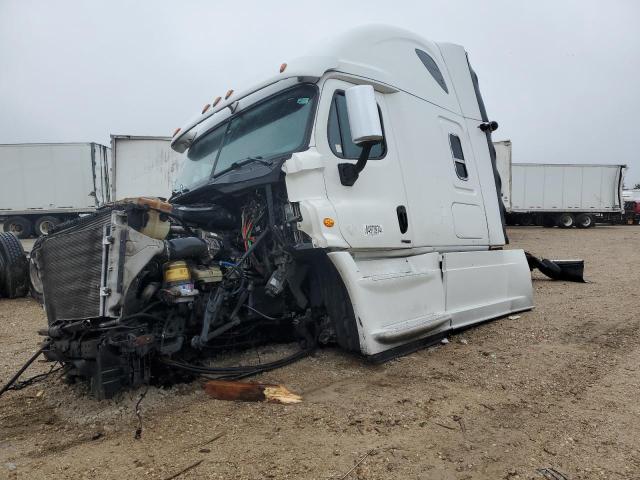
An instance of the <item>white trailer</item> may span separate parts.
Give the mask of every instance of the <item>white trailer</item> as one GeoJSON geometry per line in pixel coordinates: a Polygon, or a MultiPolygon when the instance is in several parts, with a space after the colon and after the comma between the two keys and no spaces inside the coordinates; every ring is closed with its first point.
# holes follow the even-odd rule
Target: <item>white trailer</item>
{"type": "Polygon", "coordinates": [[[53,225],[80,215],[93,212],[95,208],[110,200],[109,171],[109,148],[96,143],[33,143],[31,144],[8,144],[0,145],[0,220],[3,224],[4,231],[10,231],[22,238],[27,237],[33,233],[46,234],[53,225]]]}
{"type": "Polygon", "coordinates": [[[112,198],[117,201],[126,198],[143,196],[169,198],[173,189],[180,165],[182,156],[171,149],[170,143],[171,137],[148,136],[111,135],[112,167],[111,177],[112,191],[112,198]]]}
{"type": "Polygon", "coordinates": [[[552,164],[512,163],[512,148],[511,141],[494,142],[498,167],[502,181],[502,198],[507,214],[508,224],[556,226],[563,228],[587,228],[595,226],[596,222],[620,223],[624,209],[622,197],[622,187],[625,165],[587,164],[552,164]]]}

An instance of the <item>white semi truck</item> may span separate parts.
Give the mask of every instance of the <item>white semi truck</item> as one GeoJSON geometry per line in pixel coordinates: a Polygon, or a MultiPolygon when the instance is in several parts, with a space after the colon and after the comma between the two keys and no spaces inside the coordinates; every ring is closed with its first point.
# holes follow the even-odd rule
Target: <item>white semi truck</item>
{"type": "Polygon", "coordinates": [[[512,141],[506,140],[493,143],[496,151],[497,166],[502,182],[502,200],[507,213],[506,218],[508,224],[517,225],[540,225],[548,227],[572,228],[570,227],[587,228],[594,227],[597,222],[620,223],[624,212],[622,190],[625,165],[613,164],[556,164],[512,163],[512,141]]]}
{"type": "Polygon", "coordinates": [[[51,227],[63,221],[76,218],[80,215],[93,212],[97,206],[110,200],[109,169],[109,148],[96,143],[33,143],[31,144],[8,144],[0,145],[0,220],[5,232],[12,232],[22,239],[34,233],[38,235],[47,233],[51,227]]]}
{"type": "Polygon", "coordinates": [[[185,156],[178,187],[169,202],[143,198],[111,205],[42,239],[32,253],[41,276],[49,325],[45,356],[68,366],[67,376],[90,379],[92,392],[100,398],[175,371],[237,378],[286,364],[324,344],[335,344],[374,360],[384,360],[437,340],[450,331],[533,307],[532,288],[527,258],[522,250],[505,248],[499,184],[490,132],[498,126],[487,117],[476,77],[463,46],[427,41],[412,33],[383,25],[355,29],[324,45],[316,54],[279,66],[276,75],[242,92],[230,91],[206,105],[196,119],[175,132],[171,147],[185,156]],[[266,364],[223,368],[202,360],[230,347],[277,340],[300,342],[300,353],[266,364]]]}

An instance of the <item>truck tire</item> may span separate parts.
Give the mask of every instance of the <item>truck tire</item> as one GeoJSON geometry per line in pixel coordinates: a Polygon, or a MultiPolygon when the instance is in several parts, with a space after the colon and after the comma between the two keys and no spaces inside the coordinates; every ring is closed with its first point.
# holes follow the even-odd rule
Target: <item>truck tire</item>
{"type": "Polygon", "coordinates": [[[35,241],[29,256],[29,292],[31,296],[41,304],[44,304],[44,297],[42,279],[38,265],[38,261],[40,253],[40,249],[43,241],[45,240],[43,236],[35,240],[35,241]]]}
{"type": "Polygon", "coordinates": [[[578,228],[590,228],[595,226],[595,222],[594,217],[588,214],[582,214],[577,216],[575,220],[576,226],[578,228]]]}
{"type": "Polygon", "coordinates": [[[542,226],[546,228],[552,228],[556,226],[556,219],[553,217],[549,215],[543,215],[542,220],[542,226]]]}
{"type": "Polygon", "coordinates": [[[4,232],[9,232],[14,234],[18,238],[28,238],[32,233],[32,223],[27,218],[18,216],[9,216],[4,222],[4,232]]]}
{"type": "Polygon", "coordinates": [[[28,274],[29,276],[29,269],[26,255],[20,242],[16,236],[11,233],[5,232],[0,234],[0,252],[2,273],[0,287],[0,296],[11,298],[23,297],[28,293],[29,287],[28,274]]]}
{"type": "Polygon", "coordinates": [[[561,213],[557,218],[557,225],[561,228],[570,228],[574,226],[575,222],[573,215],[570,213],[561,213]]]}
{"type": "Polygon", "coordinates": [[[521,216],[520,214],[520,218],[519,222],[521,226],[531,226],[535,223],[533,215],[529,214],[522,214],[521,216]]]}
{"type": "Polygon", "coordinates": [[[35,232],[36,236],[47,235],[51,229],[51,228],[60,223],[60,219],[52,216],[42,216],[37,219],[35,223],[35,232]]]}

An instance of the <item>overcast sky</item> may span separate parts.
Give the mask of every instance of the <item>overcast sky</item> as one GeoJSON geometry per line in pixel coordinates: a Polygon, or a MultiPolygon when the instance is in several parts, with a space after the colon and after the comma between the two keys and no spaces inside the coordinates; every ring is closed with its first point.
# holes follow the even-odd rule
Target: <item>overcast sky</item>
{"type": "Polygon", "coordinates": [[[58,1],[0,0],[0,143],[80,141],[109,142],[109,134],[167,135],[201,110],[202,106],[231,87],[238,90],[275,73],[282,62],[300,55],[324,39],[359,24],[386,23],[411,30],[431,40],[464,44],[477,73],[489,116],[501,124],[494,139],[512,139],[515,162],[627,163],[627,184],[640,182],[640,28],[640,0],[586,1],[431,1],[323,0],[319,2],[285,1],[176,1],[58,1]]]}

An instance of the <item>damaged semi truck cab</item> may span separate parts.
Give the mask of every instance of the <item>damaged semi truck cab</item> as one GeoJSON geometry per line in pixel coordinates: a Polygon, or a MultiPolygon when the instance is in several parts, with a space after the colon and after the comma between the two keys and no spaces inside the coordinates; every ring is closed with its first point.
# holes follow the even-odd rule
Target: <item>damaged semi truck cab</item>
{"type": "Polygon", "coordinates": [[[49,321],[49,358],[71,363],[74,375],[88,377],[97,396],[107,396],[121,388],[150,380],[155,362],[199,373],[193,362],[209,352],[262,339],[300,339],[305,348],[332,343],[374,359],[385,359],[420,346],[450,330],[533,307],[530,274],[523,250],[503,250],[505,239],[491,131],[498,126],[487,118],[476,78],[462,46],[429,42],[408,32],[384,26],[362,27],[335,39],[317,54],[281,65],[279,74],[244,92],[232,92],[204,107],[202,114],[174,134],[172,148],[185,154],[182,174],[169,203],[138,199],[113,205],[89,219],[58,228],[35,248],[49,321]],[[85,265],[84,282],[69,271],[85,265]],[[73,258],[60,263],[63,246],[73,258]],[[71,295],[82,297],[69,306],[71,295]],[[72,236],[85,242],[71,245],[72,236]]]}

